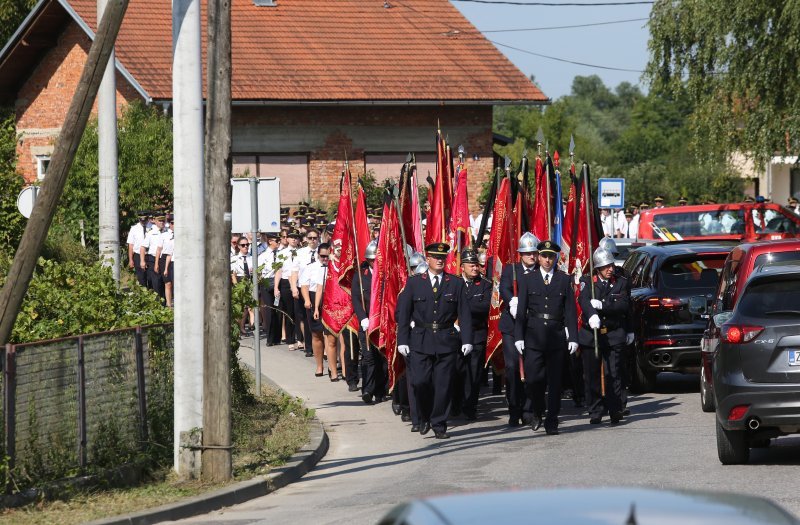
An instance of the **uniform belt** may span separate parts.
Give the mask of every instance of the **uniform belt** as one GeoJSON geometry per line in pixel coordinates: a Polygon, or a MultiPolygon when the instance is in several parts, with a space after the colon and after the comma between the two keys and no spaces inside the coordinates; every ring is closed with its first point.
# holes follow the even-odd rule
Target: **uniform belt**
{"type": "Polygon", "coordinates": [[[433,322],[435,323],[426,323],[422,325],[426,328],[434,330],[432,331],[445,330],[454,327],[454,323],[450,322],[451,323],[439,323],[433,322]]]}
{"type": "Polygon", "coordinates": [[[528,315],[538,318],[548,320],[561,320],[563,316],[554,315],[556,314],[538,313],[534,313],[532,312],[528,315]]]}

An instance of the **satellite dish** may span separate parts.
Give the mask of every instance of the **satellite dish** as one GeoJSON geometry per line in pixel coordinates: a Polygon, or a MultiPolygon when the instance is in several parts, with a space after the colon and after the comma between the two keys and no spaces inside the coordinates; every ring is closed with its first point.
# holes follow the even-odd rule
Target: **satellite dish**
{"type": "Polygon", "coordinates": [[[23,189],[18,195],[17,204],[18,209],[25,218],[30,218],[39,188],[36,186],[30,186],[23,189]]]}

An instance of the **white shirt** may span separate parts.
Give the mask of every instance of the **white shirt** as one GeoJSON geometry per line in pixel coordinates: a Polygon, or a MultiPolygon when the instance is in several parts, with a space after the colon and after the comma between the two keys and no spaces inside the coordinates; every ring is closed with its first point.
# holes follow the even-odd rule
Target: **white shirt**
{"type": "Polygon", "coordinates": [[[553,275],[554,273],[554,269],[552,269],[548,272],[546,272],[541,266],[539,269],[542,276],[543,281],[550,283],[552,282],[553,275]]]}
{"type": "Polygon", "coordinates": [[[314,260],[314,261],[318,260],[317,249],[312,250],[310,247],[306,246],[298,249],[297,254],[298,265],[301,269],[304,266],[306,266],[312,262],[312,255],[314,260]]]}
{"type": "Polygon", "coordinates": [[[615,226],[616,230],[620,232],[623,237],[627,237],[627,226],[628,224],[623,210],[619,210],[616,214],[615,222],[615,226]]]}
{"type": "Polygon", "coordinates": [[[231,258],[231,262],[230,266],[231,270],[231,273],[235,273],[237,277],[243,277],[246,275],[245,268],[245,259],[247,262],[248,271],[252,273],[252,269],[250,268],[252,260],[252,256],[239,254],[231,258]]]}
{"type": "Polygon", "coordinates": [[[301,269],[298,282],[298,286],[308,286],[309,292],[316,292],[317,288],[323,286],[327,267],[323,266],[319,260],[307,265],[301,269]]]}
{"type": "Polygon", "coordinates": [[[161,253],[163,256],[172,255],[174,251],[174,233],[170,230],[166,230],[162,235],[162,249],[161,253]]]}
{"type": "Polygon", "coordinates": [[[267,249],[258,255],[257,260],[258,267],[260,268],[262,278],[271,279],[275,277],[276,270],[272,264],[275,263],[277,254],[271,249],[267,249]]]}
{"type": "Polygon", "coordinates": [[[162,235],[160,230],[154,225],[146,232],[144,239],[141,244],[142,247],[146,248],[146,254],[154,256],[157,254],[157,250],[162,244],[162,235]]]}
{"type": "Polygon", "coordinates": [[[439,286],[440,284],[441,286],[443,279],[443,275],[442,273],[438,274],[431,273],[429,269],[428,273],[429,275],[429,280],[433,288],[435,285],[435,281],[434,279],[438,277],[439,286]]]}
{"type": "Polygon", "coordinates": [[[141,222],[138,222],[134,225],[133,225],[129,231],[127,238],[127,244],[132,245],[133,247],[134,253],[139,253],[141,245],[144,240],[145,236],[145,230],[141,222]]]}
{"type": "Polygon", "coordinates": [[[632,218],[630,222],[627,227],[627,234],[629,238],[638,239],[639,221],[639,214],[635,214],[632,218]]]}
{"type": "Polygon", "coordinates": [[[299,271],[297,252],[299,248],[286,247],[278,252],[278,261],[282,263],[281,270],[282,271],[281,275],[282,279],[288,279],[290,275],[299,271]],[[294,250],[295,254],[291,254],[294,250]]]}

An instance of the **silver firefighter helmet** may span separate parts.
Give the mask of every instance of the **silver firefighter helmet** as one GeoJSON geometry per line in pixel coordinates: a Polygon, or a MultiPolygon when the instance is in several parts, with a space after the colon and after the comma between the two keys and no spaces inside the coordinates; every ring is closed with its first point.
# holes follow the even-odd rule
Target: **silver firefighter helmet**
{"type": "Polygon", "coordinates": [[[611,264],[614,264],[615,260],[614,256],[611,252],[603,248],[599,248],[594,251],[593,257],[593,263],[595,269],[607,266],[611,264]]]}
{"type": "Polygon", "coordinates": [[[365,256],[364,256],[366,260],[374,260],[376,257],[378,246],[377,240],[372,240],[367,246],[365,252],[365,256]]]}
{"type": "Polygon", "coordinates": [[[518,252],[523,253],[527,253],[534,252],[538,251],[537,246],[539,244],[539,240],[536,236],[529,232],[527,232],[520,237],[518,245],[518,252]]]}
{"type": "Polygon", "coordinates": [[[615,257],[619,255],[619,251],[614,240],[609,237],[603,237],[599,242],[599,248],[606,250],[612,253],[615,257]]]}

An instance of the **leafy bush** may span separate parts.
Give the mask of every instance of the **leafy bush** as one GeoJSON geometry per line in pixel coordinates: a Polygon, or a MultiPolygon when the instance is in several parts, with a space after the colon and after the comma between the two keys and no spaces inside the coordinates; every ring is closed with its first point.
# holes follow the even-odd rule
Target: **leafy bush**
{"type": "Polygon", "coordinates": [[[4,188],[0,194],[0,248],[4,251],[15,250],[18,244],[25,226],[25,218],[19,213],[16,203],[17,197],[23,186],[24,182],[21,176],[16,173],[16,131],[13,110],[7,109],[0,110],[0,187],[4,188]]]}

